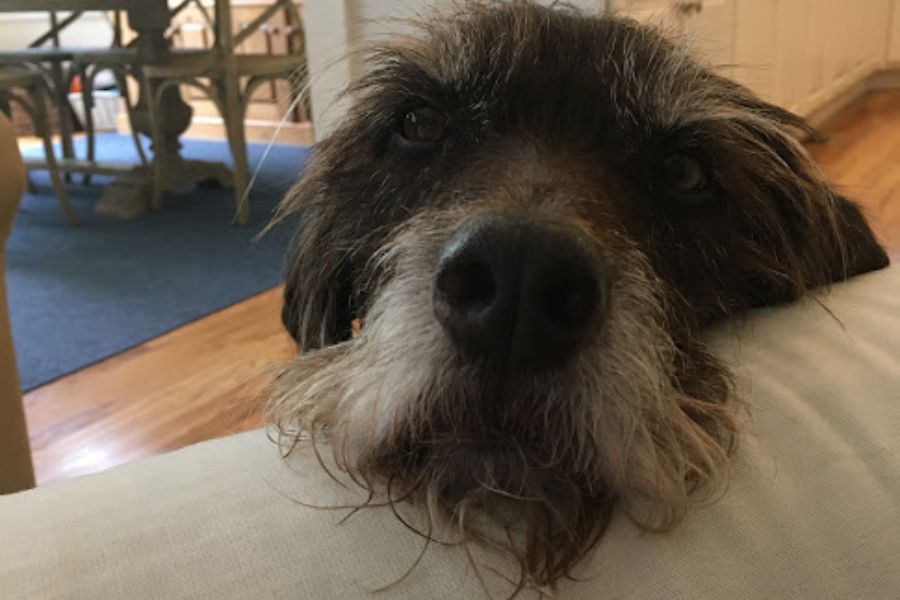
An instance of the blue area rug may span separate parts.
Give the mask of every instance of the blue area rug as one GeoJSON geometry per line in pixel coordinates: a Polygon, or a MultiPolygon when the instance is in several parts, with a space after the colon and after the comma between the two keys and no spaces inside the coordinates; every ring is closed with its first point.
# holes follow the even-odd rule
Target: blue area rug
{"type": "MultiPolygon", "coordinates": [[[[7,247],[7,276],[13,335],[23,389],[32,388],[131,347],[198,318],[277,285],[281,281],[285,248],[293,229],[290,223],[279,227],[257,241],[252,240],[265,225],[279,199],[295,181],[309,150],[299,146],[273,146],[262,164],[250,198],[253,220],[249,227],[233,227],[233,191],[198,187],[168,195],[163,211],[131,220],[94,217],[91,209],[110,179],[95,177],[90,186],[80,185],[80,175],[68,187],[72,201],[84,223],[68,227],[44,172],[31,174],[38,193],[25,196],[7,247]]],[[[98,160],[138,162],[130,137],[108,134],[98,138],[98,160]]],[[[184,157],[231,163],[226,143],[185,140],[184,157]]],[[[258,166],[266,145],[249,145],[250,168],[258,166]]]]}

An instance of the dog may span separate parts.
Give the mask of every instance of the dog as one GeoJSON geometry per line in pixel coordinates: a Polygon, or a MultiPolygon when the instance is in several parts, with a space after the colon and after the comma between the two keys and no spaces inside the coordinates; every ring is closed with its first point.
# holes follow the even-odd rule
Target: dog
{"type": "Polygon", "coordinates": [[[346,92],[353,106],[335,132],[318,144],[300,180],[280,205],[276,221],[298,214],[300,224],[288,255],[283,321],[303,351],[272,382],[270,416],[287,444],[328,448],[337,467],[390,505],[406,502],[423,508],[430,524],[418,532],[430,538],[441,524],[450,524],[458,544],[477,543],[512,555],[520,568],[516,587],[553,590],[599,542],[615,508],[646,530],[667,531],[679,522],[699,489],[708,494],[727,478],[727,460],[740,435],[741,406],[727,369],[697,340],[703,327],[749,309],[793,301],[809,290],[885,266],[889,262],[857,206],[831,189],[799,141],[814,132],[802,119],[717,74],[661,33],[631,20],[515,1],[463,3],[452,12],[418,23],[416,31],[368,49],[366,73],[346,92]],[[501,524],[499,536],[483,523],[501,524]]]}

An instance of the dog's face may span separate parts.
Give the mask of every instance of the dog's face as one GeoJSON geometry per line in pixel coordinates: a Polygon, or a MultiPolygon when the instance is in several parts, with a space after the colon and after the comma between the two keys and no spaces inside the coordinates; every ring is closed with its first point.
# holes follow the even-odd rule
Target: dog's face
{"type": "Polygon", "coordinates": [[[888,260],[856,208],[826,186],[795,136],[807,131],[802,121],[703,67],[659,34],[629,21],[593,17],[516,2],[474,5],[422,25],[421,34],[373,50],[367,74],[349,91],[355,103],[337,132],[318,144],[310,165],[281,210],[301,213],[301,227],[289,259],[284,322],[306,352],[275,381],[274,417],[305,432],[323,432],[341,466],[371,486],[386,485],[467,526],[466,511],[505,497],[524,511],[520,543],[509,542],[528,579],[549,584],[568,572],[599,538],[615,501],[645,528],[665,528],[679,519],[691,487],[713,477],[734,439],[735,427],[728,373],[695,340],[698,327],[742,310],[795,298],[808,289],[885,265],[888,260]],[[351,340],[351,320],[363,322],[361,335],[351,340]]]}

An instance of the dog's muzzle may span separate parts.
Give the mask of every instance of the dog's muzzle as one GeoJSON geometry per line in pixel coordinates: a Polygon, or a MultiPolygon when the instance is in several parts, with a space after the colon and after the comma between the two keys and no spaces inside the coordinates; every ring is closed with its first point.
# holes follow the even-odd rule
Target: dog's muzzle
{"type": "Polygon", "coordinates": [[[558,366],[576,352],[599,328],[606,314],[609,295],[609,275],[589,236],[573,226],[510,212],[490,212],[471,218],[456,231],[443,249],[437,265],[433,296],[435,315],[460,351],[471,358],[484,359],[527,368],[558,366]]]}

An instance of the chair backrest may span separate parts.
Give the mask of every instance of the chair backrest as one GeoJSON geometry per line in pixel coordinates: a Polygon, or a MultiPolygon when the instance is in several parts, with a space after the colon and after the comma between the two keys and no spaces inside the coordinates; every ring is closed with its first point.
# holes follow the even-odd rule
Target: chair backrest
{"type": "MultiPolygon", "coordinates": [[[[73,11],[63,18],[60,17],[57,11],[49,11],[49,18],[50,28],[29,44],[28,48],[40,48],[50,41],[53,48],[61,48],[60,33],[84,15],[87,11],[73,11]]],[[[113,36],[111,46],[115,48],[122,46],[122,37],[123,29],[122,16],[124,11],[120,10],[104,11],[109,21],[113,36]]]]}
{"type": "Polygon", "coordinates": [[[49,41],[52,42],[52,47],[56,48],[60,48],[60,42],[59,35],[61,31],[80,18],[84,13],[84,11],[74,11],[64,18],[60,20],[56,11],[49,11],[49,16],[50,28],[29,44],[29,48],[37,48],[42,46],[49,41]]]}
{"type": "MultiPolygon", "coordinates": [[[[174,29],[178,27],[177,22],[177,17],[188,9],[193,7],[202,17],[206,26],[215,32],[215,18],[209,14],[206,6],[199,0],[183,0],[170,11],[169,16],[171,22],[173,26],[168,33],[167,37],[174,33],[174,29]]],[[[217,5],[216,10],[219,10],[217,5]]]]}
{"type": "Polygon", "coordinates": [[[176,33],[176,29],[181,26],[176,24],[179,15],[191,8],[200,15],[203,21],[200,25],[206,27],[212,31],[213,36],[211,50],[222,55],[223,59],[232,54],[236,45],[232,27],[231,5],[229,0],[215,0],[211,16],[205,4],[199,0],[183,0],[170,11],[170,17],[174,25],[170,34],[176,33]]]}
{"type": "Polygon", "coordinates": [[[286,13],[288,30],[284,33],[288,35],[289,40],[294,37],[300,37],[302,49],[302,18],[294,0],[275,0],[251,21],[242,27],[239,32],[234,33],[234,27],[229,0],[215,0],[216,14],[216,38],[221,52],[230,55],[245,41],[257,32],[265,32],[266,25],[275,14],[282,11],[286,13]]]}
{"type": "Polygon", "coordinates": [[[181,0],[170,12],[172,25],[166,35],[172,42],[183,41],[185,33],[202,31],[203,46],[221,55],[222,59],[227,61],[247,39],[257,33],[270,36],[277,30],[267,23],[279,12],[285,12],[285,30],[288,52],[293,53],[304,49],[302,25],[302,16],[295,0],[274,0],[249,22],[236,28],[231,4],[229,0],[215,0],[212,7],[212,15],[208,9],[208,3],[200,0],[181,0]],[[178,17],[186,13],[190,14],[186,22],[179,22],[178,17]],[[195,20],[199,14],[200,22],[195,20]]]}

